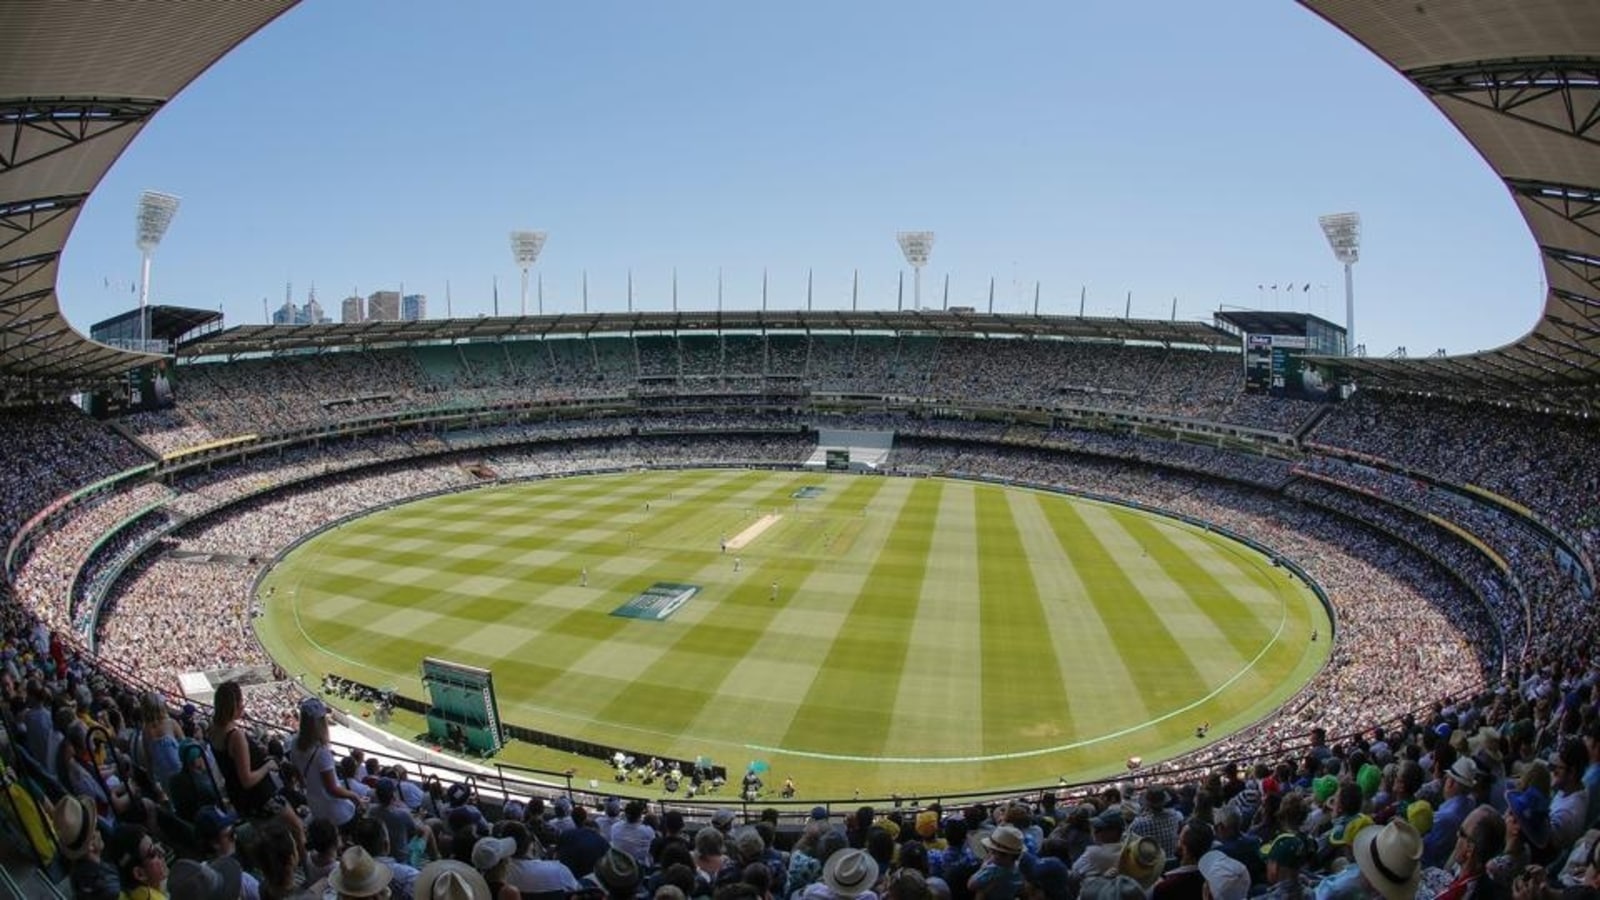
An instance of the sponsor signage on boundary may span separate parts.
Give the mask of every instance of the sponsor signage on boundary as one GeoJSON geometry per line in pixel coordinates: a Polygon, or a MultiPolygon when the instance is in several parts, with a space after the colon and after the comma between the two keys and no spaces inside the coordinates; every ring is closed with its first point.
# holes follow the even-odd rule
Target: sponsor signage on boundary
{"type": "Polygon", "coordinates": [[[612,611],[611,615],[623,617],[659,621],[667,619],[699,591],[699,586],[681,583],[658,582],[612,611]]]}

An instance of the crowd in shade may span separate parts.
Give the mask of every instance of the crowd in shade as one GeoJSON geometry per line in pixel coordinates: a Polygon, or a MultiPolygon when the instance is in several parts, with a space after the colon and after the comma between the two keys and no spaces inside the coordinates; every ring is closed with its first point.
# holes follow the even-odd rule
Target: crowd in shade
{"type": "Polygon", "coordinates": [[[1307,401],[1269,398],[1244,393],[1236,349],[1178,349],[1109,343],[995,338],[868,335],[693,335],[677,337],[601,337],[328,354],[181,366],[174,377],[183,400],[180,410],[139,413],[125,418],[124,425],[155,453],[168,453],[235,436],[309,429],[420,408],[495,407],[525,402],[637,397],[650,399],[725,394],[800,397],[815,393],[885,396],[934,404],[956,401],[1007,406],[1096,412],[1114,410],[1293,434],[1306,425],[1318,406],[1307,401]]]}
{"type": "Polygon", "coordinates": [[[0,685],[6,726],[0,754],[36,800],[40,829],[16,829],[73,896],[93,898],[713,898],[717,900],[1114,900],[1299,900],[1579,900],[1600,894],[1600,661],[1592,566],[1600,541],[1600,434],[1587,422],[1366,392],[1317,419],[1305,451],[1227,446],[1090,428],[1073,415],[1049,425],[882,413],[824,416],[670,404],[620,418],[564,418],[325,440],[174,470],[159,483],[136,475],[70,500],[75,492],[203,439],[313,427],[401,410],[502,401],[516,392],[556,400],[660,389],[735,390],[787,377],[824,389],[1128,410],[1296,431],[1318,411],[1240,394],[1235,363],[1214,354],[1040,342],[894,337],[701,336],[392,351],[192,368],[179,410],[123,421],[139,443],[66,407],[29,408],[0,415],[0,540],[9,550],[0,609],[0,685]],[[402,764],[331,746],[325,705],[274,668],[253,637],[250,586],[263,564],[301,534],[388,503],[492,480],[655,465],[799,463],[816,447],[808,427],[895,431],[891,471],[993,479],[1086,493],[1191,517],[1256,543],[1301,568],[1325,590],[1338,626],[1330,664],[1269,719],[1179,758],[1131,769],[1127,782],[1042,789],[988,804],[815,810],[800,823],[771,814],[691,813],[643,800],[478,796],[470,785],[420,781],[402,764]],[[177,676],[196,670],[238,670],[208,709],[183,702],[177,676]],[[91,641],[81,625],[87,609],[100,611],[91,641]]]}

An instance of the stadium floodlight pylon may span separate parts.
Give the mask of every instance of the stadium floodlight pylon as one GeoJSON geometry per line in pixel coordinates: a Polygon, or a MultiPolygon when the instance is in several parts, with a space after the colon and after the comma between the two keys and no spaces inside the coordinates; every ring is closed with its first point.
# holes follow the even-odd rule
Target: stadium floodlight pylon
{"type": "MultiPolygon", "coordinates": [[[[514,259],[521,271],[521,296],[520,315],[527,315],[527,303],[530,269],[535,263],[544,245],[547,235],[545,231],[512,231],[509,236],[514,259]]],[[[541,292],[538,313],[543,316],[541,292]]]]}
{"type": "Polygon", "coordinates": [[[147,189],[140,197],[137,216],[136,245],[141,253],[141,274],[139,291],[140,325],[140,341],[148,340],[148,314],[146,310],[148,300],[151,262],[153,254],[171,223],[181,202],[180,197],[147,189]]]}
{"type": "Polygon", "coordinates": [[[1359,259],[1360,229],[1360,215],[1355,212],[1324,215],[1319,218],[1319,223],[1337,260],[1344,265],[1346,312],[1346,352],[1351,353],[1356,345],[1354,323],[1353,282],[1353,266],[1359,259]]]}
{"type": "Polygon", "coordinates": [[[914,308],[921,309],[920,287],[922,270],[928,261],[935,236],[933,231],[903,231],[897,233],[897,239],[907,262],[914,268],[914,287],[913,296],[914,308]]]}

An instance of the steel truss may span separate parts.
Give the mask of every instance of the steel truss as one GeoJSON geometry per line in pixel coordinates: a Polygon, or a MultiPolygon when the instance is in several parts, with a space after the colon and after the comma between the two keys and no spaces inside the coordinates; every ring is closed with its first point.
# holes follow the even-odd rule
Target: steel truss
{"type": "Polygon", "coordinates": [[[164,105],[163,101],[151,100],[89,98],[24,98],[0,101],[0,174],[40,160],[94,139],[146,121],[164,105]]]}
{"type": "Polygon", "coordinates": [[[1600,133],[1592,133],[1600,123],[1600,59],[1592,57],[1551,57],[1543,58],[1517,58],[1458,63],[1409,70],[1403,74],[1432,96],[1446,96],[1594,143],[1600,143],[1600,133]],[[1540,102],[1554,98],[1555,104],[1540,102]],[[1549,115],[1553,105],[1557,114],[1549,115]]]}

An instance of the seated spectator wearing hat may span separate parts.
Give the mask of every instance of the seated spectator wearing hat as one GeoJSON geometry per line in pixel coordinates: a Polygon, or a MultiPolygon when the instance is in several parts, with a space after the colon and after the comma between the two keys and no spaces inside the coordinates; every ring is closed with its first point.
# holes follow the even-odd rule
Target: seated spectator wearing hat
{"type": "Polygon", "coordinates": [[[1167,860],[1153,839],[1130,836],[1124,845],[1115,870],[1119,874],[1126,875],[1135,879],[1147,893],[1152,889],[1162,876],[1167,860]]]}
{"type": "Polygon", "coordinates": [[[119,825],[111,837],[110,845],[122,889],[121,900],[165,900],[166,896],[161,889],[168,875],[164,848],[152,838],[141,825],[119,825]]]}
{"type": "Polygon", "coordinates": [[[1454,761],[1443,777],[1443,801],[1434,814],[1432,827],[1424,836],[1423,866],[1428,867],[1442,867],[1456,848],[1458,835],[1464,821],[1479,804],[1478,790],[1481,773],[1471,757],[1461,756],[1454,761]]]}
{"type": "Polygon", "coordinates": [[[1200,869],[1200,859],[1211,851],[1214,843],[1214,832],[1210,826],[1197,820],[1189,820],[1178,835],[1178,865],[1160,877],[1151,890],[1151,900],[1202,900],[1206,879],[1200,869]]]}
{"type": "Polygon", "coordinates": [[[414,858],[411,851],[414,841],[420,840],[424,847],[432,840],[432,830],[424,827],[419,817],[408,808],[398,790],[398,783],[390,777],[381,777],[376,780],[373,797],[374,803],[367,813],[381,822],[387,831],[391,852],[398,858],[408,861],[414,858]]]}
{"type": "Polygon", "coordinates": [[[1131,877],[1118,874],[1114,871],[1090,877],[1084,880],[1080,888],[1079,900],[1146,900],[1146,890],[1131,877]]]}
{"type": "Polygon", "coordinates": [[[73,897],[88,900],[115,900],[122,889],[117,869],[102,858],[104,843],[100,834],[92,800],[85,796],[69,795],[60,798],[52,807],[51,818],[61,856],[65,859],[67,874],[73,897]]]}
{"type": "Polygon", "coordinates": [[[238,900],[242,897],[258,895],[243,893],[242,884],[243,873],[239,862],[230,856],[204,863],[186,859],[176,861],[171,868],[166,887],[168,896],[173,900],[238,900]]]}
{"type": "Polygon", "coordinates": [[[337,768],[331,750],[326,706],[319,698],[309,697],[300,703],[299,728],[290,751],[290,762],[303,779],[306,796],[313,818],[330,820],[340,829],[347,827],[355,817],[362,802],[361,797],[340,783],[336,775],[337,768]]]}
{"type": "Polygon", "coordinates": [[[371,816],[363,816],[352,823],[349,829],[350,843],[366,850],[377,863],[390,869],[394,876],[391,886],[392,895],[401,900],[411,897],[418,870],[406,862],[396,859],[389,841],[388,831],[382,822],[371,816]]]}
{"type": "Polygon", "coordinates": [[[1507,806],[1503,814],[1505,829],[1505,844],[1502,853],[1488,861],[1486,874],[1497,885],[1499,894],[1503,896],[1511,891],[1515,879],[1534,863],[1533,853],[1537,852],[1548,857],[1548,803],[1537,789],[1507,791],[1507,806]]]}
{"type": "Polygon", "coordinates": [[[612,847],[596,863],[589,880],[599,886],[609,900],[634,900],[642,878],[642,870],[637,861],[629,854],[612,847]]]}
{"type": "Polygon", "coordinates": [[[981,841],[988,856],[978,870],[968,879],[967,888],[974,900],[1013,900],[1021,891],[1023,880],[1018,867],[1018,860],[1025,851],[1024,839],[1021,831],[1012,825],[1000,825],[981,841]]]}
{"type": "MultiPolygon", "coordinates": [[[[214,863],[225,863],[231,860],[235,867],[242,867],[236,845],[235,826],[238,821],[237,817],[215,807],[206,807],[201,810],[194,823],[194,835],[204,858],[214,863]]],[[[243,894],[247,897],[253,898],[259,896],[259,884],[256,877],[245,871],[241,877],[243,894]]],[[[202,872],[201,881],[207,879],[202,872]]]]}
{"type": "Polygon", "coordinates": [[[1309,857],[1309,843],[1300,836],[1285,833],[1280,835],[1269,844],[1260,848],[1258,857],[1264,861],[1266,881],[1269,885],[1268,890],[1260,896],[1269,900],[1306,900],[1310,883],[1300,874],[1309,857]]]}
{"type": "Polygon", "coordinates": [[[379,898],[383,900],[391,896],[389,886],[394,874],[389,868],[378,863],[366,850],[359,846],[348,847],[341,855],[339,865],[329,876],[329,885],[334,895],[341,900],[348,898],[379,898]]]}
{"type": "Polygon", "coordinates": [[[520,892],[508,881],[512,858],[516,848],[514,839],[507,837],[483,837],[472,846],[471,857],[472,865],[483,877],[488,887],[491,900],[519,900],[520,892]]]}
{"type": "Polygon", "coordinates": [[[1125,823],[1118,806],[1112,806],[1091,819],[1093,841],[1074,862],[1072,869],[1081,879],[1102,874],[1117,869],[1122,852],[1122,841],[1125,823]]]}
{"type": "Polygon", "coordinates": [[[1213,900],[1246,900],[1250,889],[1250,881],[1248,871],[1244,865],[1218,850],[1213,849],[1202,855],[1197,863],[1198,869],[1204,880],[1203,896],[1213,900]]]}
{"type": "Polygon", "coordinates": [[[1127,829],[1131,834],[1154,839],[1166,857],[1171,858],[1177,855],[1178,836],[1184,825],[1183,816],[1178,810],[1171,808],[1171,795],[1165,787],[1153,786],[1144,791],[1142,809],[1129,825],[1127,829]]]}
{"type": "Polygon", "coordinates": [[[826,859],[821,880],[805,888],[799,896],[804,900],[850,900],[855,897],[864,900],[878,900],[873,890],[879,876],[879,870],[875,861],[863,849],[845,848],[833,853],[826,859]]]}
{"type": "Polygon", "coordinates": [[[1422,844],[1422,837],[1407,819],[1398,816],[1383,826],[1369,826],[1354,836],[1351,843],[1356,864],[1318,884],[1315,893],[1316,900],[1354,900],[1360,898],[1391,900],[1414,900],[1420,883],[1422,844]]]}
{"type": "Polygon", "coordinates": [[[482,875],[470,865],[456,860],[437,860],[427,864],[419,873],[414,886],[413,900],[494,900],[495,895],[482,875]]]}

